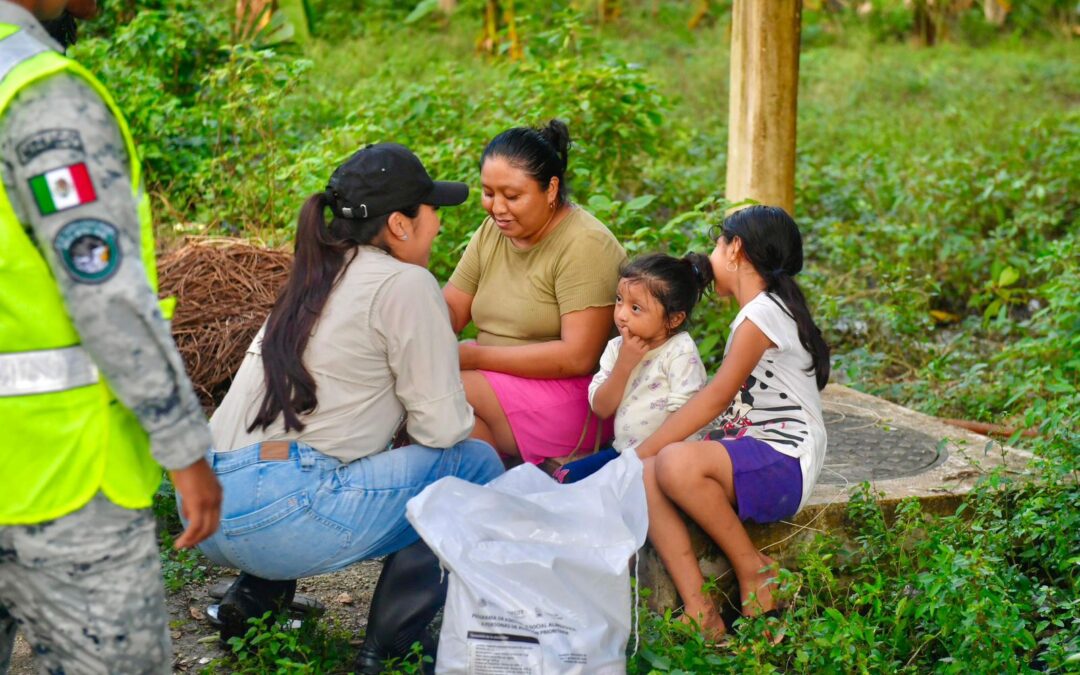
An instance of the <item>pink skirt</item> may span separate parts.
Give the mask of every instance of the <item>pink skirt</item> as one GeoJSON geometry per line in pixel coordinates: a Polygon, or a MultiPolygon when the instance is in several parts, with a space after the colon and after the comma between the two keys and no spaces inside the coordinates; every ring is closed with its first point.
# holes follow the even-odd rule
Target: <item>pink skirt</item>
{"type": "Polygon", "coordinates": [[[588,388],[592,379],[591,375],[560,379],[533,379],[492,371],[481,370],[497,397],[509,422],[522,459],[526,462],[538,464],[551,457],[565,457],[578,448],[578,456],[590,455],[596,445],[596,435],[600,433],[600,447],[610,443],[614,437],[614,416],[602,422],[590,412],[588,401],[588,388]]]}

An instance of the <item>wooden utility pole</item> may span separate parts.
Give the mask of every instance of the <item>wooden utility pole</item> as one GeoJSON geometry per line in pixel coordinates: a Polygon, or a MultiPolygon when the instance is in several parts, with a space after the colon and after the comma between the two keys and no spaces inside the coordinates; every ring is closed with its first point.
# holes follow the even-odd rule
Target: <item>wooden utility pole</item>
{"type": "Polygon", "coordinates": [[[730,73],[729,135],[726,196],[732,202],[750,198],[767,205],[781,206],[793,216],[798,76],[801,18],[801,0],[735,0],[733,9],[730,73]]]}

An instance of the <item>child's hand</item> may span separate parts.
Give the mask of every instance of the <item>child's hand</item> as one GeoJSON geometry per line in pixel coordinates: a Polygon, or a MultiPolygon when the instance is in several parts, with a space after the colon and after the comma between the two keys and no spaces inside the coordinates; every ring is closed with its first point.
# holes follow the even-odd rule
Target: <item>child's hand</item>
{"type": "Polygon", "coordinates": [[[618,361],[628,368],[632,368],[639,363],[650,349],[648,343],[642,339],[630,333],[626,327],[620,327],[619,330],[622,340],[618,357],[618,361]]]}

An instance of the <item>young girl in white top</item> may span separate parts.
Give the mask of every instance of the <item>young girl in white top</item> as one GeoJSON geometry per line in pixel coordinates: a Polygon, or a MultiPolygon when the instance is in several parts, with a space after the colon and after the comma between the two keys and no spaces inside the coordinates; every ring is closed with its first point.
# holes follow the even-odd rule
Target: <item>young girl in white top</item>
{"type": "MultiPolygon", "coordinates": [[[[609,342],[601,358],[599,371],[593,377],[587,393],[591,409],[601,420],[615,416],[615,436],[613,447],[567,465],[554,476],[563,483],[574,482],[594,472],[625,449],[634,447],[657,430],[670,413],[678,409],[706,384],[707,376],[694,341],[685,331],[694,307],[713,280],[710,260],[702,254],[692,253],[680,259],[663,254],[650,254],[632,261],[621,269],[613,318],[620,334],[609,342]]],[[[690,437],[701,438],[696,432],[690,437]]]]}
{"type": "Polygon", "coordinates": [[[733,297],[741,308],[731,327],[723,361],[713,380],[663,423],[659,429],[636,448],[644,463],[650,522],[649,535],[684,602],[686,620],[695,620],[710,637],[715,638],[727,630],[713,602],[702,591],[703,579],[680,509],[693,519],[722,548],[738,579],[745,615],[776,614],[773,586],[777,573],[771,559],[756,549],[741,521],[764,523],[792,517],[808,500],[823,462],[826,443],[819,390],[825,387],[829,373],[829,350],[793,277],[803,268],[802,238],[792,217],[778,207],[752,206],[728,216],[710,258],[718,297],[733,297]],[[722,414],[722,424],[702,441],[682,442],[686,437],[711,423],[722,414]]]}

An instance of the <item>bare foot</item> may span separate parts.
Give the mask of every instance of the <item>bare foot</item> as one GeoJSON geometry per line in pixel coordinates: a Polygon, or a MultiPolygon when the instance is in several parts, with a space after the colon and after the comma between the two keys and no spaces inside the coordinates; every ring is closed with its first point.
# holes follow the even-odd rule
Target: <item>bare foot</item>
{"type": "MultiPolygon", "coordinates": [[[[743,600],[742,614],[747,617],[754,617],[771,612],[777,609],[778,605],[773,595],[778,580],[778,566],[775,560],[759,551],[760,567],[758,571],[753,577],[740,581],[740,593],[743,600]]],[[[784,629],[775,634],[767,630],[765,634],[770,643],[775,645],[782,641],[784,636],[784,629]]]]}
{"type": "Polygon", "coordinates": [[[776,584],[778,574],[776,561],[763,553],[759,553],[760,563],[757,573],[752,577],[745,579],[740,579],[740,593],[743,600],[742,613],[748,617],[757,616],[777,608],[777,604],[773,596],[773,590],[776,584]]]}
{"type": "Polygon", "coordinates": [[[723,641],[727,635],[727,628],[721,616],[711,604],[703,607],[696,607],[686,606],[680,620],[685,624],[693,626],[702,632],[707,642],[717,643],[723,641]]]}

